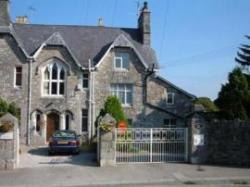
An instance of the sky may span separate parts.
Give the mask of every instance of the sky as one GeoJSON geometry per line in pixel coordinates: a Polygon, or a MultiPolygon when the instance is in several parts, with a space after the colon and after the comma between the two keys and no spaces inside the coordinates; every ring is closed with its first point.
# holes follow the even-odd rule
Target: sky
{"type": "MultiPolygon", "coordinates": [[[[156,52],[160,66],[160,70],[158,73],[179,87],[199,97],[204,96],[216,99],[222,84],[226,83],[228,74],[236,65],[234,59],[240,44],[250,44],[250,41],[243,36],[247,34],[250,35],[250,0],[148,0],[149,8],[151,12],[152,46],[156,52]]],[[[143,0],[52,0],[11,0],[11,15],[13,22],[17,16],[26,15],[29,17],[30,23],[36,24],[83,25],[92,25],[96,26],[98,22],[98,18],[102,17],[104,26],[114,27],[137,28],[138,1],[142,6],[143,0]]]]}

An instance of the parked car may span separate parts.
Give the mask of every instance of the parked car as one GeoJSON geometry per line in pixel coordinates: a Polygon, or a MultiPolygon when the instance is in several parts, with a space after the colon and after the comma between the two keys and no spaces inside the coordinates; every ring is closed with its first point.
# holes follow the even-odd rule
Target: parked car
{"type": "Polygon", "coordinates": [[[79,136],[74,132],[76,131],[64,130],[57,130],[59,131],[55,131],[49,140],[49,147],[48,154],[51,155],[57,153],[66,153],[77,154],[79,153],[80,143],[79,136]]]}

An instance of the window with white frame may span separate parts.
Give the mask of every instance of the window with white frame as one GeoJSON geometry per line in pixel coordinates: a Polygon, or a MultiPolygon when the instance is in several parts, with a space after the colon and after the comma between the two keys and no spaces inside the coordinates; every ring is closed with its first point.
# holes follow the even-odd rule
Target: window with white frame
{"type": "Polygon", "coordinates": [[[65,94],[65,85],[66,73],[65,68],[59,63],[55,62],[47,65],[43,70],[43,95],[46,96],[61,96],[65,94]]]}
{"type": "Polygon", "coordinates": [[[88,88],[89,86],[89,74],[87,73],[83,73],[82,78],[82,87],[84,88],[88,88]]]}
{"type": "Polygon", "coordinates": [[[21,87],[22,85],[22,67],[20,66],[16,66],[18,67],[15,67],[14,79],[14,83],[15,87],[21,87]]]}
{"type": "Polygon", "coordinates": [[[116,70],[120,70],[124,71],[125,70],[129,70],[129,53],[125,52],[115,52],[114,61],[114,69],[116,70]]]}
{"type": "Polygon", "coordinates": [[[176,126],[176,119],[172,118],[168,119],[164,119],[163,123],[164,121],[164,126],[168,127],[172,127],[176,126]]]}
{"type": "Polygon", "coordinates": [[[166,97],[167,101],[167,104],[170,105],[174,104],[174,100],[175,94],[170,92],[168,93],[167,94],[167,99],[166,97]]]}
{"type": "Polygon", "coordinates": [[[131,106],[132,104],[133,93],[132,86],[131,84],[112,84],[111,87],[111,94],[118,97],[123,106],[131,106]]]}

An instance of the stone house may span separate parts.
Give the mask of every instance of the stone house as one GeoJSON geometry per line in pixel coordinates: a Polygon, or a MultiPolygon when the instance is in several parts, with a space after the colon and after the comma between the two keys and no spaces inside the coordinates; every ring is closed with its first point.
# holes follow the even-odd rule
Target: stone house
{"type": "Polygon", "coordinates": [[[9,14],[9,0],[0,0],[0,97],[17,104],[21,111],[20,132],[21,142],[36,145],[45,143],[53,132],[58,129],[71,129],[90,140],[96,133],[95,121],[108,95],[116,95],[121,101],[129,121],[133,127],[152,127],[185,126],[185,115],[191,112],[194,96],[179,88],[157,74],[159,67],[154,51],[151,46],[150,12],[146,2],[142,8],[138,21],[138,28],[116,28],[101,26],[81,26],[28,24],[26,17],[19,17],[16,23],[11,22],[9,14]]]}

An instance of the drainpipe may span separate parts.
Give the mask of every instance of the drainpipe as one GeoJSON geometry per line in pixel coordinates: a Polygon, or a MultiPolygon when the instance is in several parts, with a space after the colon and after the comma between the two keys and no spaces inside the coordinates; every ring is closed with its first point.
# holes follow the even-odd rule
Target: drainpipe
{"type": "Polygon", "coordinates": [[[145,90],[144,94],[144,98],[143,101],[144,99],[144,104],[147,104],[147,81],[148,77],[150,77],[153,73],[154,75],[154,64],[152,68],[153,69],[149,69],[149,67],[146,71],[146,74],[144,80],[144,90],[145,90]]]}
{"type": "Polygon", "coordinates": [[[32,87],[32,83],[31,85],[32,79],[32,64],[33,60],[31,59],[29,59],[29,62],[28,67],[29,65],[28,72],[28,101],[27,116],[27,145],[30,145],[31,139],[31,99],[32,93],[31,94],[32,87]]]}
{"type": "Polygon", "coordinates": [[[92,124],[92,83],[91,79],[92,81],[91,65],[91,61],[89,58],[89,65],[88,63],[89,69],[88,67],[89,73],[89,98],[88,102],[89,100],[88,104],[89,108],[88,109],[88,137],[89,143],[91,138],[92,132],[92,126],[91,128],[92,124]]]}
{"type": "Polygon", "coordinates": [[[95,132],[95,91],[94,87],[95,83],[94,85],[95,78],[95,74],[93,70],[92,75],[92,84],[91,82],[92,86],[92,136],[94,136],[95,132]]]}

